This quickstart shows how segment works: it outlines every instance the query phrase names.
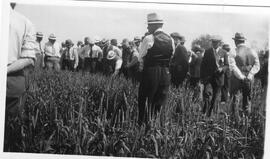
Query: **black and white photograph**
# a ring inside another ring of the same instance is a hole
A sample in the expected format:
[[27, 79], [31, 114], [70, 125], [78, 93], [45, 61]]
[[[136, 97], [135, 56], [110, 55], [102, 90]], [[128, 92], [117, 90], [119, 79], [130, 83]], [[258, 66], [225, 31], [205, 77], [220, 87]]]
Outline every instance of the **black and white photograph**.
[[267, 7], [257, 6], [210, 4], [206, 5], [125, 1], [95, 1], [65, 0], [36, 2], [28, 0], [2, 2], [8, 15], [8, 25], [1, 24], [7, 28], [7, 47], [3, 72], [5, 81], [1, 83], [4, 91], [2, 111], [3, 117], [2, 154], [14, 155], [19, 158], [21, 154], [42, 154], [51, 158], [60, 156], [89, 157], [154, 158], [189, 159], [265, 159], [266, 146], [267, 112], [268, 62], [269, 54], [269, 12], [264, 12]]

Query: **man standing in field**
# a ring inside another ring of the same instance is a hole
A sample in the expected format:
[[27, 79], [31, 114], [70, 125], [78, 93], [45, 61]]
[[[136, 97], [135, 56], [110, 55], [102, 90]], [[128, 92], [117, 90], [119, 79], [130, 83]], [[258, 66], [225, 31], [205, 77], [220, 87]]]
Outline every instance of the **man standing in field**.
[[233, 115], [235, 115], [237, 122], [239, 119], [239, 113], [237, 107], [236, 99], [237, 97], [238, 91], [241, 91], [243, 96], [243, 100], [242, 107], [243, 113], [247, 115], [250, 114], [251, 110], [251, 87], [254, 79], [254, 75], [260, 70], [260, 64], [258, 56], [255, 51], [245, 45], [245, 41], [246, 39], [242, 33], [236, 33], [234, 38], [233, 39], [235, 43], [236, 47], [236, 54], [231, 59], [230, 66], [232, 70], [231, 87], [231, 97], [233, 98], [232, 111]]
[[41, 42], [43, 39], [43, 34], [41, 32], [37, 32], [36, 35], [36, 41], [37, 45], [36, 52], [36, 57], [37, 61], [35, 63], [35, 67], [43, 68], [44, 67], [44, 63], [43, 58], [44, 54], [43, 56], [44, 53]]
[[[167, 101], [170, 82], [170, 77], [169, 66], [170, 60], [174, 52], [175, 48], [174, 43], [172, 38], [162, 30], [163, 20], [155, 13], [151, 13], [147, 15], [148, 26], [147, 29], [150, 34], [145, 37], [141, 45], [141, 51], [139, 55], [140, 69], [142, 72], [142, 77], [139, 89], [138, 98], [138, 104], [139, 110], [138, 123], [140, 126], [144, 123], [147, 124], [149, 119], [148, 114], [155, 115], [160, 111], [162, 105], [165, 106]], [[148, 102], [148, 106], [146, 109], [146, 99]]]
[[35, 30], [33, 24], [25, 17], [19, 13], [13, 10], [16, 4], [11, 2], [10, 18], [9, 29], [9, 43], [8, 52], [7, 75], [6, 100], [5, 121], [5, 130], [4, 147], [4, 151], [18, 152], [22, 151], [19, 146], [22, 145], [21, 123], [23, 115], [23, 108], [25, 101], [25, 92], [27, 87], [26, 85], [25, 68], [29, 66], [34, 66], [35, 60], [36, 59], [35, 52], [36, 47], [37, 49], [37, 44], [35, 40]]
[[69, 38], [67, 41], [66, 39], [65, 46], [66, 44], [66, 49], [64, 50], [63, 57], [63, 69], [67, 69], [66, 68], [71, 71], [75, 71], [76, 67], [77, 69], [78, 63], [78, 57], [77, 48], [73, 47], [74, 44], [73, 43]]
[[188, 62], [188, 54], [187, 50], [184, 45], [185, 41], [185, 37], [176, 32], [173, 33], [171, 33], [171, 36], [174, 40], [175, 48], [175, 52], [173, 57], [171, 61], [171, 81], [174, 86], [178, 88], [184, 81], [186, 77], [188, 70], [189, 65]]
[[226, 51], [220, 48], [221, 40], [222, 39], [218, 36], [214, 36], [211, 38], [212, 46], [210, 49], [206, 50], [202, 60], [201, 67], [201, 79], [204, 85], [203, 96], [204, 105], [202, 111], [204, 115], [208, 109], [207, 116], [210, 117], [217, 100], [218, 95], [220, 92], [221, 88], [224, 84], [224, 72], [228, 67], [229, 66], [228, 61], [228, 55]]
[[50, 70], [54, 70], [59, 71], [60, 69], [60, 57], [61, 59], [60, 49], [61, 49], [59, 44], [60, 43], [56, 42], [56, 36], [54, 34], [50, 34], [49, 38], [47, 39], [49, 40], [45, 45], [44, 50], [45, 58], [44, 56], [44, 61], [46, 69]]

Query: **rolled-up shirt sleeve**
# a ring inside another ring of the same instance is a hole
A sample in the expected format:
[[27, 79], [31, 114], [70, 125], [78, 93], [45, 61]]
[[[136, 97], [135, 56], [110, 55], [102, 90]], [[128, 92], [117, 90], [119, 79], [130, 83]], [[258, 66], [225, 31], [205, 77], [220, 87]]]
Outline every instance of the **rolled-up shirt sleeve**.
[[253, 76], [257, 73], [258, 73], [260, 69], [260, 65], [259, 58], [256, 52], [254, 51], [252, 51], [252, 54], [254, 58], [255, 63], [254, 64], [249, 73], [249, 74]]
[[140, 49], [138, 60], [140, 64], [140, 67], [144, 66], [143, 65], [143, 57], [146, 56], [147, 52], [147, 50], [151, 48], [153, 46], [154, 42], [154, 38], [152, 34], [147, 36], [143, 39], [143, 41], [140, 46], [140, 47], [139, 51]]
[[121, 68], [123, 60], [122, 62], [122, 58], [121, 60], [120, 58], [116, 61], [115, 70], [119, 70]]
[[36, 58], [35, 52], [36, 48], [38, 48], [37, 44], [35, 40], [35, 29], [33, 25], [30, 21], [27, 21], [25, 29], [26, 29], [25, 32], [22, 43], [22, 48], [20, 57], [23, 58], [31, 58], [35, 60]]

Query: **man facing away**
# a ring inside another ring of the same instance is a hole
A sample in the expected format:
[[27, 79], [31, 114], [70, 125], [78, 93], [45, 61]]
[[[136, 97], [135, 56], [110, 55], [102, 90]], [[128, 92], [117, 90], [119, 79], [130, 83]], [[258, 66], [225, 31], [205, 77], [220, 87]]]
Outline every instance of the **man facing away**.
[[[140, 127], [144, 123], [148, 125], [149, 118], [148, 114], [155, 115], [160, 111], [162, 105], [165, 105], [167, 101], [170, 82], [170, 77], [169, 66], [170, 60], [174, 52], [175, 48], [172, 38], [162, 30], [163, 20], [155, 13], [151, 13], [147, 15], [148, 26], [147, 29], [150, 34], [145, 37], [141, 45], [141, 51], [139, 55], [140, 69], [142, 72], [142, 77], [141, 82], [139, 88], [138, 97], [138, 104], [139, 110], [138, 123]], [[148, 102], [148, 106], [146, 109], [146, 99]]]
[[260, 69], [260, 64], [258, 56], [255, 51], [245, 45], [245, 41], [246, 39], [242, 33], [235, 33], [235, 37], [233, 39], [235, 43], [236, 49], [236, 54], [231, 56], [230, 61], [230, 68], [232, 69], [231, 88], [231, 97], [233, 98], [232, 111], [233, 115], [235, 115], [237, 121], [238, 120], [240, 119], [238, 110], [239, 111], [236, 107], [237, 105], [236, 100], [238, 92], [239, 91], [241, 91], [243, 96], [242, 103], [242, 108], [243, 112], [245, 115], [249, 115], [251, 111], [251, 87], [254, 80], [254, 76]]
[[9, 31], [9, 41], [8, 54], [7, 73], [6, 105], [5, 116], [5, 130], [4, 147], [4, 151], [8, 151], [15, 152], [21, 151], [20, 147], [22, 139], [20, 122], [22, 121], [23, 107], [25, 102], [26, 80], [25, 76], [24, 69], [29, 66], [33, 66], [36, 58], [35, 53], [35, 49], [37, 48], [37, 44], [35, 40], [35, 30], [33, 24], [25, 17], [19, 13], [13, 10], [16, 4], [11, 2], [10, 18]]

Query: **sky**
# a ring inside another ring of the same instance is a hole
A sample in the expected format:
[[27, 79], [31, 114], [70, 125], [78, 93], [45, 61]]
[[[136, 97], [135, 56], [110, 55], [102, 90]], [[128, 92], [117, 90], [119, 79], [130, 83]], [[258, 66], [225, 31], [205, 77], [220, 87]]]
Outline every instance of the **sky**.
[[247, 43], [253, 47], [263, 48], [264, 47], [268, 37], [268, 18], [262, 15], [240, 14], [225, 13], [201, 12], [174, 10], [143, 9], [117, 8], [108, 7], [76, 6], [63, 6], [23, 4], [17, 4], [15, 10], [21, 13], [31, 20], [37, 31], [43, 32], [45, 36], [44, 41], [45, 42], [50, 33], [54, 33], [57, 37], [58, 42], [62, 42], [66, 39], [71, 39], [75, 43], [87, 36], [93, 37], [97, 36], [110, 39], [114, 38], [118, 39], [119, 44], [123, 38], [133, 39], [136, 36], [143, 36], [147, 29], [146, 17], [148, 13], [155, 12], [161, 16], [165, 22], [163, 28], [166, 33], [178, 32], [186, 37], [186, 47], [190, 50], [191, 42], [202, 34], [219, 35], [221, 36], [224, 42], [230, 44], [231, 47], [235, 47], [232, 38], [236, 32], [242, 32], [248, 40]]

